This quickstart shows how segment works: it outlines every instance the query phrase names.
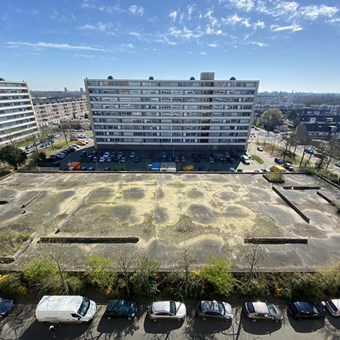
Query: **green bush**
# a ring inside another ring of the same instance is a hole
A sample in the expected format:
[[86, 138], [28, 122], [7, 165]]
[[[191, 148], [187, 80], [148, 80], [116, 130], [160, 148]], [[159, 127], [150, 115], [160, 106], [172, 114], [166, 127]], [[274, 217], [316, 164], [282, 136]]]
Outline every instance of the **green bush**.
[[263, 277], [261, 276], [257, 276], [253, 277], [250, 279], [246, 279], [246, 276], [244, 276], [239, 279], [236, 283], [235, 288], [236, 293], [242, 297], [248, 296], [251, 297], [261, 297], [269, 295], [268, 281]]
[[263, 175], [269, 182], [274, 183], [284, 183], [284, 178], [282, 173], [276, 173], [272, 172], [274, 173], [268, 173]]
[[77, 294], [81, 293], [85, 285], [84, 278], [78, 275], [66, 275], [66, 281], [70, 291], [70, 293]]
[[257, 163], [261, 164], [265, 163], [264, 162], [260, 157], [256, 155], [252, 155], [252, 159], [256, 161]]
[[13, 298], [18, 295], [21, 284], [20, 275], [16, 273], [9, 273], [11, 274], [0, 275], [0, 296], [4, 297], [9, 297]]

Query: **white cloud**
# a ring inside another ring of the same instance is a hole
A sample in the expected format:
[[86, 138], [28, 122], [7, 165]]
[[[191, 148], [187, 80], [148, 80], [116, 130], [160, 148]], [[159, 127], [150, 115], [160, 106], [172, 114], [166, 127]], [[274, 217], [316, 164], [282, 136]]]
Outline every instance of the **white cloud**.
[[207, 46], [214, 48], [216, 48], [218, 45], [214, 43], [210, 43], [212, 44], [207, 44]]
[[136, 32], [132, 31], [131, 33], [130, 31], [130, 35], [134, 36], [138, 38], [142, 35], [138, 32]]
[[235, 25], [243, 20], [244, 19], [240, 17], [236, 14], [235, 14], [231, 16], [230, 16], [226, 19], [223, 20], [229, 24], [234, 25]]
[[308, 5], [310, 6], [303, 7], [301, 10], [301, 14], [307, 18], [314, 20], [318, 18], [320, 16], [326, 16], [330, 18], [334, 16], [339, 10], [338, 8], [324, 5], [317, 6], [315, 5]]
[[132, 49], [134, 48], [134, 45], [130, 43], [126, 44], [123, 44], [123, 47], [126, 47]]
[[136, 5], [132, 5], [128, 7], [128, 9], [132, 14], [137, 15], [143, 16], [144, 12], [144, 8], [141, 6]]
[[268, 45], [268, 44], [261, 42], [252, 41], [248, 43], [251, 43], [249, 44], [255, 45], [259, 47], [267, 47]]
[[52, 43], [42, 42], [34, 43], [17, 41], [19, 42], [10, 42], [12, 41], [5, 43], [11, 47], [16, 47], [25, 46], [37, 48], [41, 49], [44, 48], [58, 49], [67, 50], [86, 50], [95, 51], [108, 52], [112, 52], [106, 49], [83, 45], [72, 45], [65, 43], [62, 44], [58, 43]]
[[182, 29], [177, 28], [175, 27], [171, 27], [169, 30], [169, 34], [172, 36], [179, 38], [184, 38], [188, 40], [192, 39], [193, 38], [197, 38], [202, 36], [202, 33], [200, 32], [196, 33], [186, 27], [185, 27]]
[[172, 46], [178, 45], [177, 44], [177, 42], [172, 41], [169, 39], [164, 35], [160, 35], [156, 38], [155, 42], [157, 42], [165, 44]]
[[82, 8], [96, 8], [96, 7], [92, 1], [90, 0], [83, 0], [82, 4], [81, 5]]
[[253, 0], [230, 0], [230, 3], [235, 7], [241, 10], [243, 10], [249, 12], [254, 8], [255, 1]]
[[79, 28], [79, 29], [84, 30], [93, 30], [106, 31], [106, 30], [111, 28], [112, 26], [112, 24], [111, 23], [105, 24], [101, 22], [100, 22], [96, 25], [91, 25], [87, 24], [80, 27]]
[[206, 34], [211, 35], [219, 35], [223, 34], [223, 31], [221, 29], [217, 29], [217, 30], [212, 27], [209, 26], [211, 25], [207, 25], [205, 32]]
[[195, 5], [189, 5], [187, 6], [188, 16], [188, 20], [191, 20], [192, 14], [193, 13], [195, 9]]
[[203, 55], [207, 55], [207, 53], [205, 52], [201, 52], [198, 54]]
[[251, 26], [255, 29], [259, 28], [261, 29], [265, 28], [265, 23], [262, 21], [258, 21]]
[[176, 21], [176, 20], [178, 13], [176, 10], [174, 10], [169, 13], [169, 17], [174, 21]]
[[326, 22], [333, 23], [340, 23], [340, 18], [334, 18], [329, 20]]
[[275, 25], [271, 25], [271, 30], [275, 32], [280, 31], [289, 31], [296, 32], [304, 29], [299, 25], [282, 26]]

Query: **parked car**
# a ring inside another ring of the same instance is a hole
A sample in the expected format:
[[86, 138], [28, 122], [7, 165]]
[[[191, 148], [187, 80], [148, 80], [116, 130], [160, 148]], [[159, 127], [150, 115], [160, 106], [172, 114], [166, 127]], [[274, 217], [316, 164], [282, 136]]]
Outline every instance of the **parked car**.
[[340, 162], [336, 162], [335, 165], [335, 166], [340, 167]]
[[282, 158], [276, 158], [274, 159], [275, 163], [279, 164], [283, 164], [284, 162]]
[[86, 150], [82, 150], [84, 151], [81, 151], [79, 155], [82, 156], [87, 156], [87, 154], [88, 154]]
[[255, 322], [257, 321], [255, 320], [272, 320], [276, 322], [280, 322], [283, 318], [283, 314], [279, 307], [273, 304], [268, 304], [265, 302], [256, 301], [258, 302], [246, 302], [243, 307], [244, 315], [248, 318]]
[[131, 320], [136, 316], [137, 310], [137, 305], [135, 302], [124, 300], [116, 299], [118, 300], [110, 300], [107, 305], [105, 310], [104, 315], [107, 319], [111, 319], [113, 317], [121, 317], [129, 319], [127, 320]]
[[202, 319], [202, 320], [206, 320], [208, 318], [213, 318], [228, 321], [232, 319], [233, 315], [232, 308], [230, 304], [225, 302], [219, 301], [214, 300], [212, 301], [203, 300], [198, 303], [196, 310], [196, 316]]
[[100, 157], [99, 161], [100, 163], [104, 163], [106, 161], [106, 157], [102, 156], [103, 157]]
[[14, 301], [10, 299], [6, 299], [0, 298], [0, 316], [3, 317], [7, 316], [12, 309], [13, 309], [14, 305]]
[[304, 148], [304, 152], [308, 154], [314, 154], [314, 149], [310, 146], [308, 146]]
[[327, 309], [332, 316], [336, 317], [340, 317], [340, 299], [333, 299], [331, 300], [327, 300], [322, 302], [323, 306]]
[[130, 154], [130, 158], [134, 158], [136, 155], [136, 153], [135, 152], [131, 152]]
[[106, 167], [105, 166], [104, 171], [111, 171], [111, 168], [110, 167]]
[[261, 152], [263, 151], [263, 147], [261, 146], [257, 146], [257, 150]]
[[232, 167], [230, 167], [230, 169], [229, 167], [227, 171], [230, 172], [236, 172], [236, 169]]
[[90, 167], [89, 166], [88, 171], [95, 171], [95, 168], [94, 167]]
[[292, 302], [287, 303], [287, 309], [290, 315], [295, 319], [320, 319], [325, 317], [325, 313], [322, 307], [319, 303], [307, 301], [296, 301]]
[[293, 165], [290, 163], [285, 163], [284, 168], [285, 166], [285, 170], [286, 169], [289, 171], [294, 171]]
[[184, 303], [183, 302], [173, 301], [158, 301], [156, 302], [151, 302], [153, 303], [149, 306], [148, 313], [148, 317], [155, 322], [162, 319], [173, 319], [178, 321], [182, 321], [185, 319], [186, 315], [186, 307]]

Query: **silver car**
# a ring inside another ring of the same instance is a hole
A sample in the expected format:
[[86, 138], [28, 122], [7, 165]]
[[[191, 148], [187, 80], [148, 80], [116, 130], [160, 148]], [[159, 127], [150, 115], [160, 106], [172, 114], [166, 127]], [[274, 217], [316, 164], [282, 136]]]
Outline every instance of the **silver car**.
[[340, 317], [340, 299], [334, 299], [330, 300], [324, 301], [322, 303], [326, 308], [332, 316], [336, 317]]
[[186, 315], [186, 307], [184, 303], [176, 301], [156, 301], [158, 302], [154, 302], [149, 306], [148, 313], [148, 317], [155, 322], [161, 319], [174, 319], [178, 321], [182, 321], [185, 319]]

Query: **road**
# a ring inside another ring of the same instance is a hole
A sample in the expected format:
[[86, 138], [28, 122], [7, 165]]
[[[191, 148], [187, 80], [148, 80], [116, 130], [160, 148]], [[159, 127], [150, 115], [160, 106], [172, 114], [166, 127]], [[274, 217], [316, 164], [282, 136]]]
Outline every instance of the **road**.
[[[90, 324], [64, 324], [56, 329], [56, 338], [65, 340], [72, 339], [104, 340], [113, 339], [177, 339], [208, 339], [212, 340], [227, 339], [237, 339], [241, 340], [260, 339], [283, 340], [289, 339], [296, 340], [338, 340], [340, 336], [340, 319], [327, 315], [325, 320], [308, 320], [296, 321], [286, 315], [282, 323], [277, 323], [262, 321], [252, 322], [242, 316], [240, 312], [240, 306], [234, 308], [234, 319], [232, 323], [214, 320], [202, 321], [194, 318], [194, 307], [191, 303], [188, 307], [188, 316], [183, 324], [176, 321], [161, 321], [154, 323], [145, 317], [146, 305], [141, 306], [136, 321], [130, 321], [123, 319], [106, 320], [103, 316], [105, 305], [98, 305], [98, 310], [95, 318]], [[0, 321], [0, 339], [5, 340], [19, 339], [24, 340], [36, 340], [53, 338], [48, 329], [48, 325], [37, 322], [34, 316], [34, 311], [36, 304], [23, 304], [19, 303], [9, 316]]]

